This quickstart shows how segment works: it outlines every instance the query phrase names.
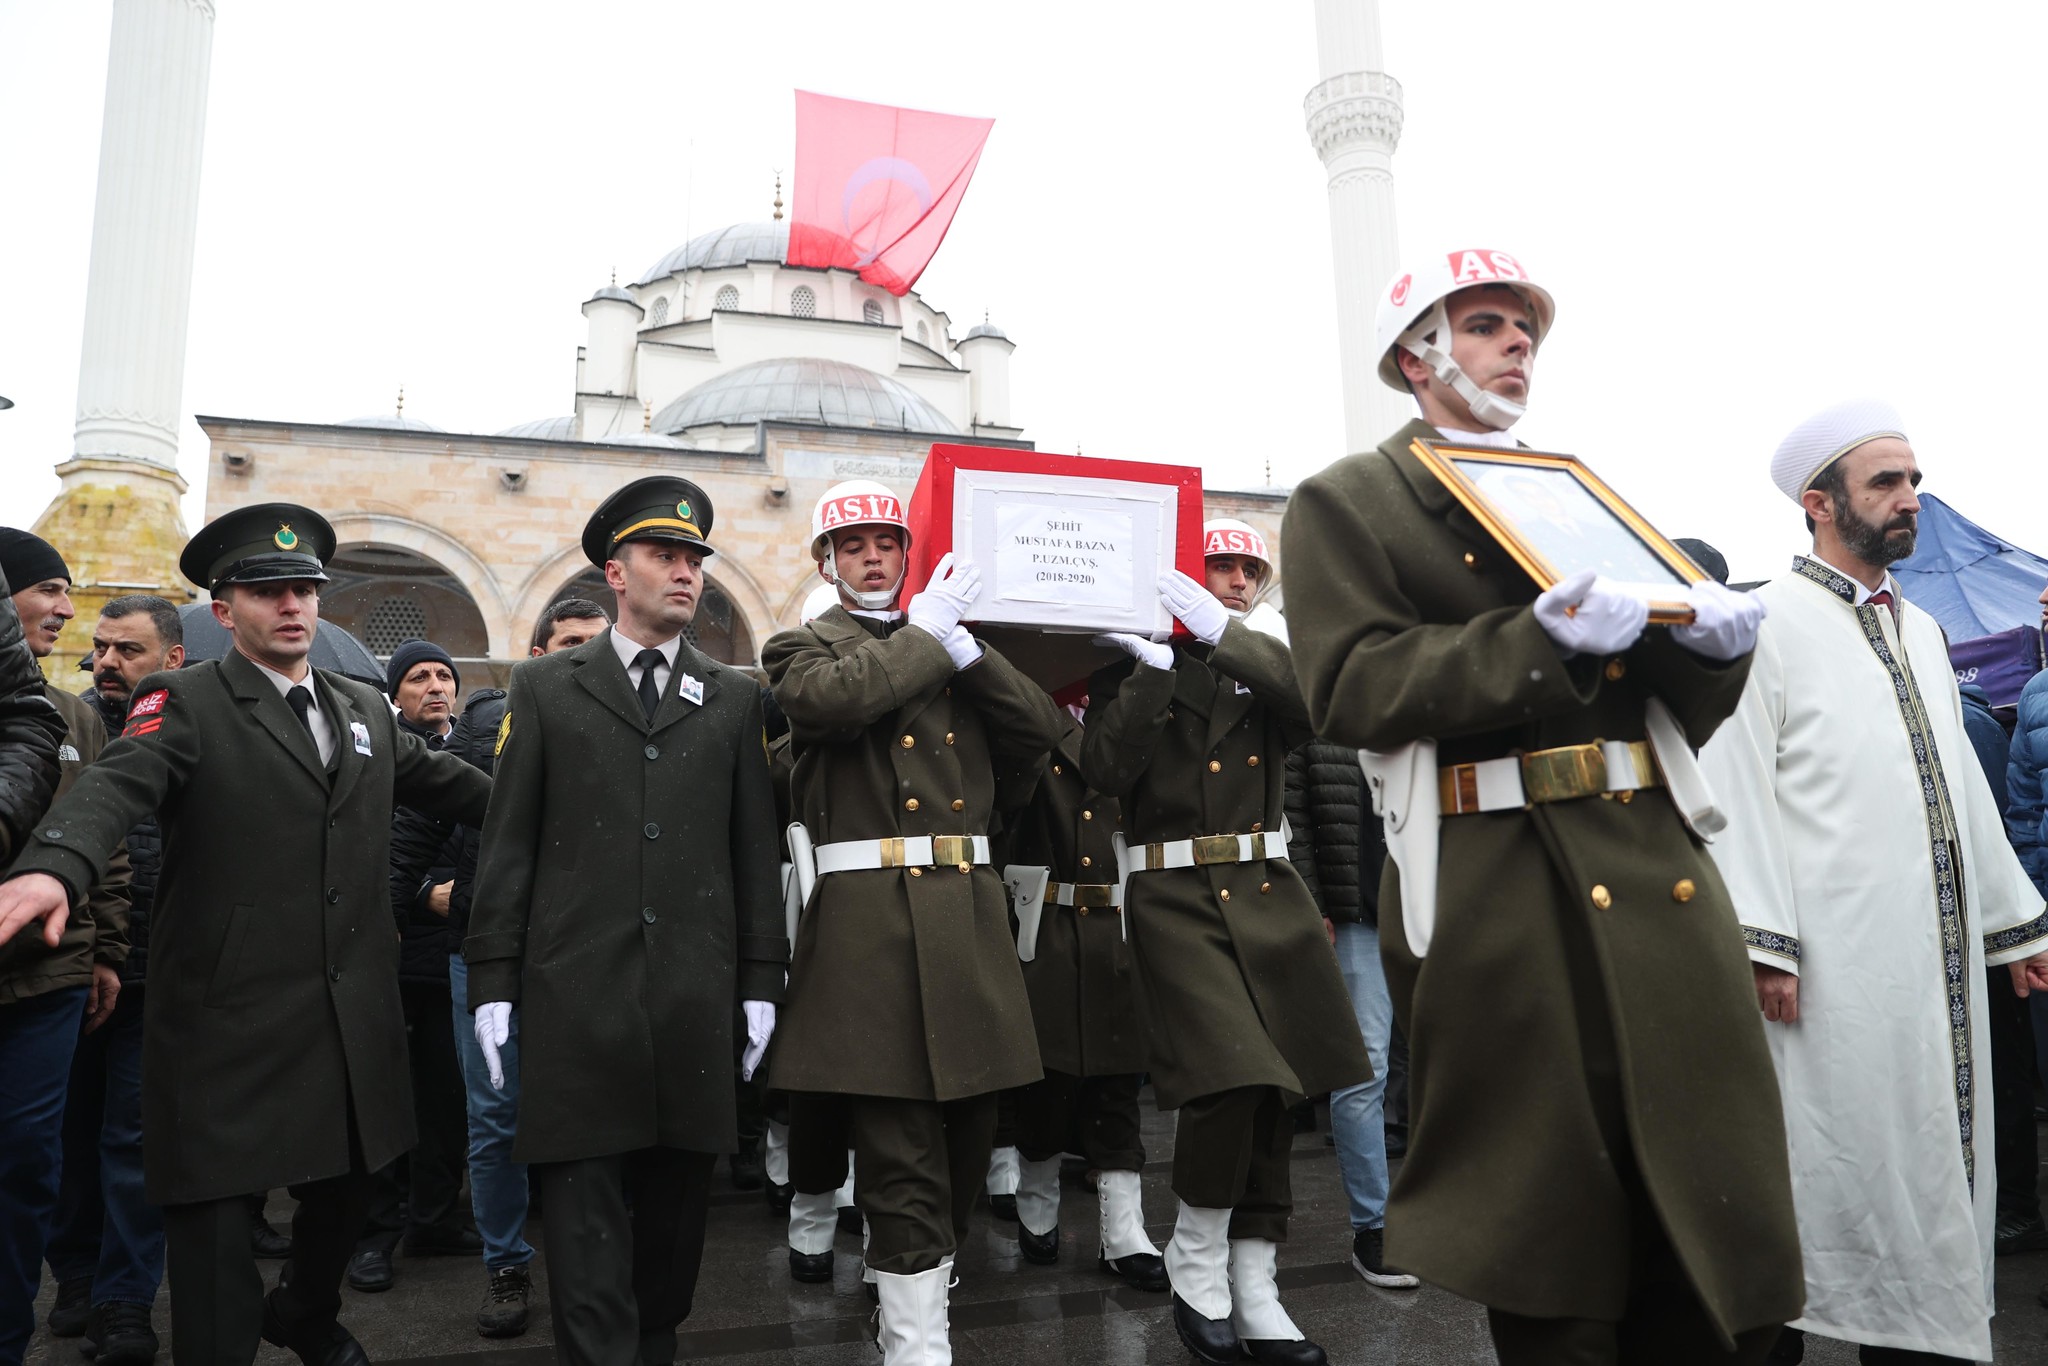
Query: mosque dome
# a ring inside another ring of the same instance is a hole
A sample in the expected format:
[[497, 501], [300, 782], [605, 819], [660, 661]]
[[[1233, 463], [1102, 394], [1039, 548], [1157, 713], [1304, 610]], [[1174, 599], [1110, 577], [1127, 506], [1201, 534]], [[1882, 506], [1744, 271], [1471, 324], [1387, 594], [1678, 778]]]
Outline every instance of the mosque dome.
[[896, 380], [848, 363], [820, 358], [773, 358], [741, 366], [687, 391], [654, 415], [653, 429], [673, 434], [708, 425], [746, 425], [762, 419], [818, 423], [832, 426], [941, 434], [955, 433], [958, 429], [926, 399]]
[[975, 338], [986, 337], [1009, 341], [1005, 332], [989, 323], [985, 322], [973, 327], [967, 335], [967, 339], [971, 340]]
[[363, 428], [371, 428], [432, 433], [438, 433], [445, 430], [426, 422], [399, 414], [379, 414], [349, 419], [335, 425]]
[[631, 294], [612, 283], [597, 290], [586, 303], [608, 300], [624, 302], [637, 308], [641, 307]]
[[742, 266], [753, 261], [784, 263], [788, 246], [789, 226], [787, 220], [733, 225], [702, 234], [670, 252], [650, 267], [636, 283], [643, 286], [689, 270]]
[[579, 439], [577, 432], [578, 417], [574, 413], [562, 416], [534, 420], [501, 430], [493, 435], [504, 437], [560, 441], [575, 441]]

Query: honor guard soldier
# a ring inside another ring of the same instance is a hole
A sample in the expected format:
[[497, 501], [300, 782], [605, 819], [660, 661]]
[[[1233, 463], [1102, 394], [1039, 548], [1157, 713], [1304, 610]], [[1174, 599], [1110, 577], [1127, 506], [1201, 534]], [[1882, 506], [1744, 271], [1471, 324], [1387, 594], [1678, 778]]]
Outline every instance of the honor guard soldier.
[[945, 1311], [953, 1254], [982, 1181], [992, 1143], [996, 1092], [1039, 1079], [1040, 1071], [1001, 880], [990, 865], [988, 834], [996, 816], [994, 764], [1029, 767], [1041, 761], [1058, 739], [1058, 711], [1040, 688], [959, 625], [979, 592], [976, 569], [946, 558], [906, 613], [897, 608], [910, 532], [897, 497], [880, 484], [858, 481], [831, 488], [814, 510], [812, 551], [822, 577], [839, 585], [841, 605], [768, 641], [763, 658], [777, 699], [790, 721], [797, 755], [793, 788], [799, 872], [814, 885], [798, 928], [782, 1039], [771, 1078], [779, 1088], [850, 1096], [857, 1203], [868, 1224], [868, 1265], [878, 1276], [882, 1344], [888, 1366], [950, 1363]]
[[1302, 483], [1289, 503], [1283, 534], [1288, 563], [1299, 567], [1290, 604], [1297, 670], [1319, 735], [1366, 750], [1392, 853], [1380, 896], [1381, 955], [1414, 1065], [1411, 1147], [1388, 1204], [1387, 1259], [1485, 1306], [1501, 1362], [1758, 1360], [1802, 1303], [1802, 1277], [1781, 1108], [1736, 918], [1723, 882], [1683, 813], [1713, 829], [1693, 753], [1737, 707], [1762, 610], [1709, 582], [1691, 589], [1695, 625], [1644, 630], [1648, 606], [1584, 572], [1543, 592], [1409, 449], [1416, 438], [1508, 447], [1554, 314], [1552, 297], [1505, 251], [1459, 251], [1433, 257], [1391, 282], [1379, 308], [1380, 379], [1416, 398], [1423, 418]]
[[1046, 1265], [1058, 1260], [1061, 1154], [1079, 1153], [1097, 1174], [1098, 1266], [1142, 1291], [1168, 1290], [1163, 1260], [1145, 1232], [1139, 1181], [1145, 1156], [1137, 1097], [1147, 1063], [1145, 1036], [1121, 917], [1122, 896], [1114, 838], [1122, 822], [1117, 801], [1091, 788], [1082, 776], [1082, 727], [1075, 717], [1064, 714], [1060, 744], [1040, 768], [1036, 790], [1003, 839], [1005, 874], [1019, 921], [1018, 947], [1045, 1077], [1013, 1094], [1019, 1170], [1016, 1194], [1019, 1248], [1026, 1261]]
[[1289, 1166], [1294, 1102], [1369, 1079], [1370, 1066], [1312, 895], [1287, 858], [1284, 823], [1286, 755], [1310, 736], [1286, 643], [1240, 620], [1270, 578], [1270, 559], [1259, 533], [1243, 523], [1223, 518], [1204, 523], [1205, 583], [1173, 570], [1159, 578], [1160, 599], [1192, 636], [1172, 646], [1125, 634], [1103, 637], [1134, 657], [1095, 674], [1082, 753], [1088, 782], [1121, 799], [1125, 826], [1125, 919], [1140, 993], [1150, 1013], [1150, 1066], [1159, 1106], [1179, 1110], [1172, 1185], [1181, 1202], [1166, 1255], [1177, 1332], [1203, 1362], [1258, 1361], [1320, 1366], [1326, 1354], [1306, 1338], [1279, 1304], [1274, 1270], [1292, 1206]]
[[[334, 531], [311, 509], [279, 503], [236, 509], [202, 528], [182, 552], [180, 570], [213, 595], [212, 611], [233, 641], [224, 658], [149, 677], [137, 686], [124, 732], [43, 819], [0, 893], [0, 941], [33, 918], [56, 928], [87, 895], [108, 853], [144, 815], [157, 812], [164, 843], [152, 934], [143, 1067], [146, 1196], [164, 1209], [169, 1277], [178, 1321], [172, 1354], [179, 1363], [249, 1363], [262, 1338], [322, 1366], [365, 1362], [361, 1346], [337, 1321], [342, 1274], [365, 1217], [370, 1174], [413, 1145], [416, 1134], [387, 881], [394, 800], [453, 820], [481, 821], [491, 785], [483, 774], [400, 729], [379, 690], [308, 664]], [[250, 1245], [246, 1194], [287, 1185], [297, 1200], [289, 1274], [266, 1298]]]
[[464, 952], [476, 1033], [495, 1084], [514, 1004], [520, 1012], [520, 1101], [513, 1155], [539, 1172], [557, 1357], [572, 1364], [658, 1366], [674, 1359], [677, 1326], [691, 1311], [715, 1155], [738, 1146], [731, 1066], [736, 1003], [744, 1005], [752, 1064], [771, 1035], [788, 955], [759, 688], [745, 673], [711, 661], [683, 638], [700, 602], [714, 509], [701, 489], [680, 477], [638, 479], [610, 496], [586, 523], [581, 547], [618, 597], [617, 623], [581, 647], [521, 662], [512, 673]]

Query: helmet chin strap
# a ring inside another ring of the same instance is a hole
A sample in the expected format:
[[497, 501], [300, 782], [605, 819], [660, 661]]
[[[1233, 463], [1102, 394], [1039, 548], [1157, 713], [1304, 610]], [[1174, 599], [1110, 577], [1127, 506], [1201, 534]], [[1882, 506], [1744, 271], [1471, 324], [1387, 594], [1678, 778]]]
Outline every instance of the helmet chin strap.
[[1438, 380], [1449, 387], [1465, 401], [1474, 420], [1491, 429], [1505, 431], [1526, 415], [1526, 407], [1485, 390], [1471, 380], [1448, 352], [1429, 339], [1430, 335], [1446, 337], [1450, 328], [1445, 303], [1439, 300], [1428, 313], [1400, 339], [1400, 345], [1428, 365]]
[[838, 577], [835, 565], [828, 565], [831, 581], [840, 592], [852, 598], [860, 609], [868, 611], [885, 611], [893, 608], [904, 579], [900, 573], [896, 584], [887, 589], [874, 592], [860, 592]]

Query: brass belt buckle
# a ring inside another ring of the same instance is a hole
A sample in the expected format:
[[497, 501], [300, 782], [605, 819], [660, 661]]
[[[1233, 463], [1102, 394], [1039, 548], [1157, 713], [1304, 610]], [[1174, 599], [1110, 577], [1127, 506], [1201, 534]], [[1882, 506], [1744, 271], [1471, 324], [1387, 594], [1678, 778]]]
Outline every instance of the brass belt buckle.
[[1192, 839], [1194, 863], [1198, 866], [1239, 862], [1240, 846], [1237, 835], [1209, 835]]
[[900, 837], [880, 839], [880, 868], [903, 867], [906, 862], [904, 840]]
[[1607, 791], [1608, 775], [1605, 754], [1599, 741], [1589, 744], [1573, 745], [1526, 754], [1521, 759], [1525, 797], [1533, 804], [1575, 799]]
[[940, 835], [933, 837], [933, 865], [968, 864], [974, 863], [974, 851], [973, 838], [969, 836]]
[[1099, 908], [1107, 908], [1114, 904], [1114, 896], [1116, 889], [1113, 885], [1078, 884], [1073, 887], [1073, 903], [1076, 907]]

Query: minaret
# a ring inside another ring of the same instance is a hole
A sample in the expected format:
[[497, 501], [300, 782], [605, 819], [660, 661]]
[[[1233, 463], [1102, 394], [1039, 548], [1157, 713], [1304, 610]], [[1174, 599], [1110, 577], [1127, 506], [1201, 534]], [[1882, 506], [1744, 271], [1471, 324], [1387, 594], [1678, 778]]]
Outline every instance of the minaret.
[[63, 487], [34, 528], [64, 554], [74, 576], [73, 595], [79, 618], [44, 667], [68, 688], [101, 603], [128, 592], [154, 592], [182, 602], [196, 596], [175, 567], [186, 536], [178, 503], [187, 487], [176, 468], [183, 403], [182, 389], [214, 18], [213, 0], [114, 0], [107, 84], [72, 457], [55, 468]]
[[1327, 168], [1347, 453], [1375, 447], [1414, 414], [1411, 400], [1384, 386], [1377, 378], [1374, 321], [1379, 292], [1395, 275], [1399, 262], [1391, 157], [1399, 141], [1403, 121], [1401, 85], [1384, 71], [1377, 0], [1315, 0], [1320, 82], [1304, 99], [1310, 141]]

